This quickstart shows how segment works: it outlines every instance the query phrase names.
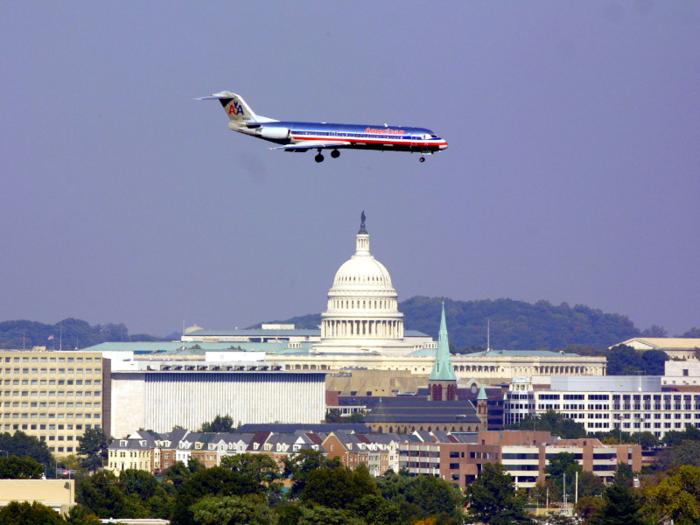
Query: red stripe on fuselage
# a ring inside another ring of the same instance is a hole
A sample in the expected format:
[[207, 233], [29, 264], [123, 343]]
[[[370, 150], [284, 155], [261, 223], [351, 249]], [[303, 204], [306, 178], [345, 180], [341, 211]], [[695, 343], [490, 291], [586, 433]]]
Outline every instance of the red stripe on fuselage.
[[316, 141], [320, 140], [332, 142], [368, 143], [375, 144], [386, 144], [405, 145], [411, 147], [438, 147], [442, 145], [448, 145], [447, 141], [437, 142], [424, 142], [407, 140], [397, 141], [392, 141], [377, 139], [369, 139], [341, 138], [322, 136], [313, 137], [309, 136], [291, 136], [298, 143], [302, 143], [305, 141]]

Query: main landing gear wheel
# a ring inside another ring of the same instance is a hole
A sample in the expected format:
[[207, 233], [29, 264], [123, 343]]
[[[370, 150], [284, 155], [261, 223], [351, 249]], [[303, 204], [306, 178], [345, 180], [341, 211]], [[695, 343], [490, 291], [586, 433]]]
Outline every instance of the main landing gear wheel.
[[324, 156], [320, 153], [318, 153], [315, 157], [315, 161], [318, 163], [320, 163], [324, 161]]
[[338, 158], [340, 156], [340, 152], [337, 150], [333, 150], [331, 153], [331, 157], [334, 158]]
[[421, 156], [419, 160], [420, 163], [425, 162], [425, 157], [423, 156]]

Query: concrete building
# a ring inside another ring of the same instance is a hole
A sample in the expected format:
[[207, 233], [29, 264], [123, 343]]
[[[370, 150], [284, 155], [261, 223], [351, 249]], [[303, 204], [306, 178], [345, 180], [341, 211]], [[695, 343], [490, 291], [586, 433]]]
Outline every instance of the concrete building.
[[205, 422], [211, 421], [218, 415], [230, 415], [236, 423], [265, 423], [276, 422], [299, 423], [320, 423], [325, 417], [325, 371], [284, 371], [282, 365], [264, 361], [244, 362], [239, 361], [173, 360], [162, 358], [158, 360], [129, 360], [115, 363], [110, 377], [113, 400], [111, 407], [112, 435], [117, 438], [123, 438], [143, 428], [159, 432], [168, 432], [175, 427], [198, 428]]
[[688, 391], [700, 391], [700, 360], [694, 359], [687, 359], [683, 360], [670, 360], [665, 362], [665, 374], [662, 378], [662, 383], [665, 388], [669, 390]]
[[0, 479], [0, 507], [7, 506], [11, 501], [24, 502], [37, 502], [49, 507], [65, 516], [75, 504], [75, 480], [7, 479]]
[[504, 397], [504, 423], [509, 424], [516, 423], [528, 415], [542, 414], [549, 410], [554, 410], [584, 425], [588, 432], [619, 430], [627, 432], [651, 432], [661, 439], [668, 431], [681, 431], [690, 426], [700, 427], [700, 393], [684, 393], [666, 392], [662, 390], [661, 376], [606, 376], [597, 378], [573, 378], [551, 377], [551, 384], [545, 384], [549, 378], [518, 378], [513, 381], [509, 390]]
[[458, 433], [422, 432], [413, 433], [420, 440], [399, 443], [400, 467], [407, 470], [410, 475], [434, 475], [457, 484], [463, 489], [477, 479], [485, 463], [501, 463], [513, 477], [517, 488], [530, 490], [539, 482], [545, 482], [545, 468], [553, 455], [563, 452], [573, 453], [584, 471], [592, 472], [607, 482], [611, 481], [620, 463], [628, 464], [636, 471], [641, 470], [642, 462], [641, 447], [636, 445], [603, 445], [598, 439], [554, 440], [549, 432], [500, 431], [462, 434]]
[[700, 352], [700, 338], [651, 338], [639, 337], [627, 340], [619, 344], [629, 346], [639, 351], [658, 350], [666, 352], [671, 359], [697, 359]]
[[109, 435], [110, 423], [105, 411], [110, 399], [109, 384], [109, 365], [104, 363], [101, 352], [83, 351], [38, 351], [6, 350], [0, 352], [0, 431], [13, 433], [19, 430], [46, 442], [50, 451], [61, 457], [76, 453], [79, 438], [89, 428], [104, 428]]

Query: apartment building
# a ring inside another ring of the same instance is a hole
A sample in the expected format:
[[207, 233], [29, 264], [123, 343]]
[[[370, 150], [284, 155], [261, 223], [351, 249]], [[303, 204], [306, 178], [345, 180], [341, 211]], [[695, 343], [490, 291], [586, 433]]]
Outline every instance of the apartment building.
[[510, 389], [504, 396], [504, 424], [515, 424], [529, 415], [543, 414], [549, 410], [554, 410], [584, 425], [588, 432], [618, 430], [626, 432], [650, 432], [660, 439], [669, 431], [681, 431], [690, 426], [700, 427], [700, 393], [663, 391], [661, 376], [602, 376], [598, 378], [551, 378], [551, 383], [537, 387], [537, 378], [516, 378], [512, 383]]
[[413, 434], [419, 441], [399, 443], [400, 468], [407, 469], [410, 475], [431, 475], [443, 478], [464, 488], [477, 479], [486, 463], [501, 463], [512, 476], [517, 488], [532, 489], [537, 483], [545, 480], [545, 467], [554, 455], [563, 452], [573, 453], [575, 458], [585, 471], [593, 472], [607, 482], [611, 481], [620, 463], [628, 464], [635, 470], [641, 470], [642, 462], [641, 447], [626, 445], [604, 445], [597, 439], [558, 440], [553, 438], [549, 432], [504, 431], [500, 432], [460, 433], [428, 432], [417, 432]]
[[2, 350], [0, 356], [0, 431], [13, 433], [17, 430], [46, 441], [50, 451], [60, 458], [77, 452], [78, 440], [88, 428], [104, 428], [109, 435], [109, 421], [104, 420], [105, 404], [109, 402], [109, 367], [103, 360], [100, 352], [69, 351], [44, 351]]

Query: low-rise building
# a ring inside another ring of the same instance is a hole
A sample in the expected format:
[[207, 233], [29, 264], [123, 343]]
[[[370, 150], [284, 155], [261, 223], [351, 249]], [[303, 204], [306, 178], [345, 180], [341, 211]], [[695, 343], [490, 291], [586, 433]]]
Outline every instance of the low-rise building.
[[672, 359], [697, 359], [700, 352], [700, 338], [660, 338], [636, 337], [617, 344], [625, 345], [640, 351], [657, 350], [664, 351]]
[[599, 440], [592, 438], [583, 438], [575, 440], [554, 440], [549, 432], [506, 431], [502, 432], [483, 432], [467, 434], [455, 433], [414, 433], [421, 441], [399, 443], [400, 467], [407, 470], [410, 475], [435, 475], [454, 483], [464, 488], [478, 478], [485, 463], [501, 463], [513, 477], [517, 487], [530, 490], [539, 482], [545, 482], [545, 468], [552, 456], [562, 452], [572, 453], [584, 471], [592, 472], [607, 482], [611, 481], [620, 463], [627, 464], [637, 471], [641, 470], [642, 464], [641, 446], [635, 445], [603, 445]]

